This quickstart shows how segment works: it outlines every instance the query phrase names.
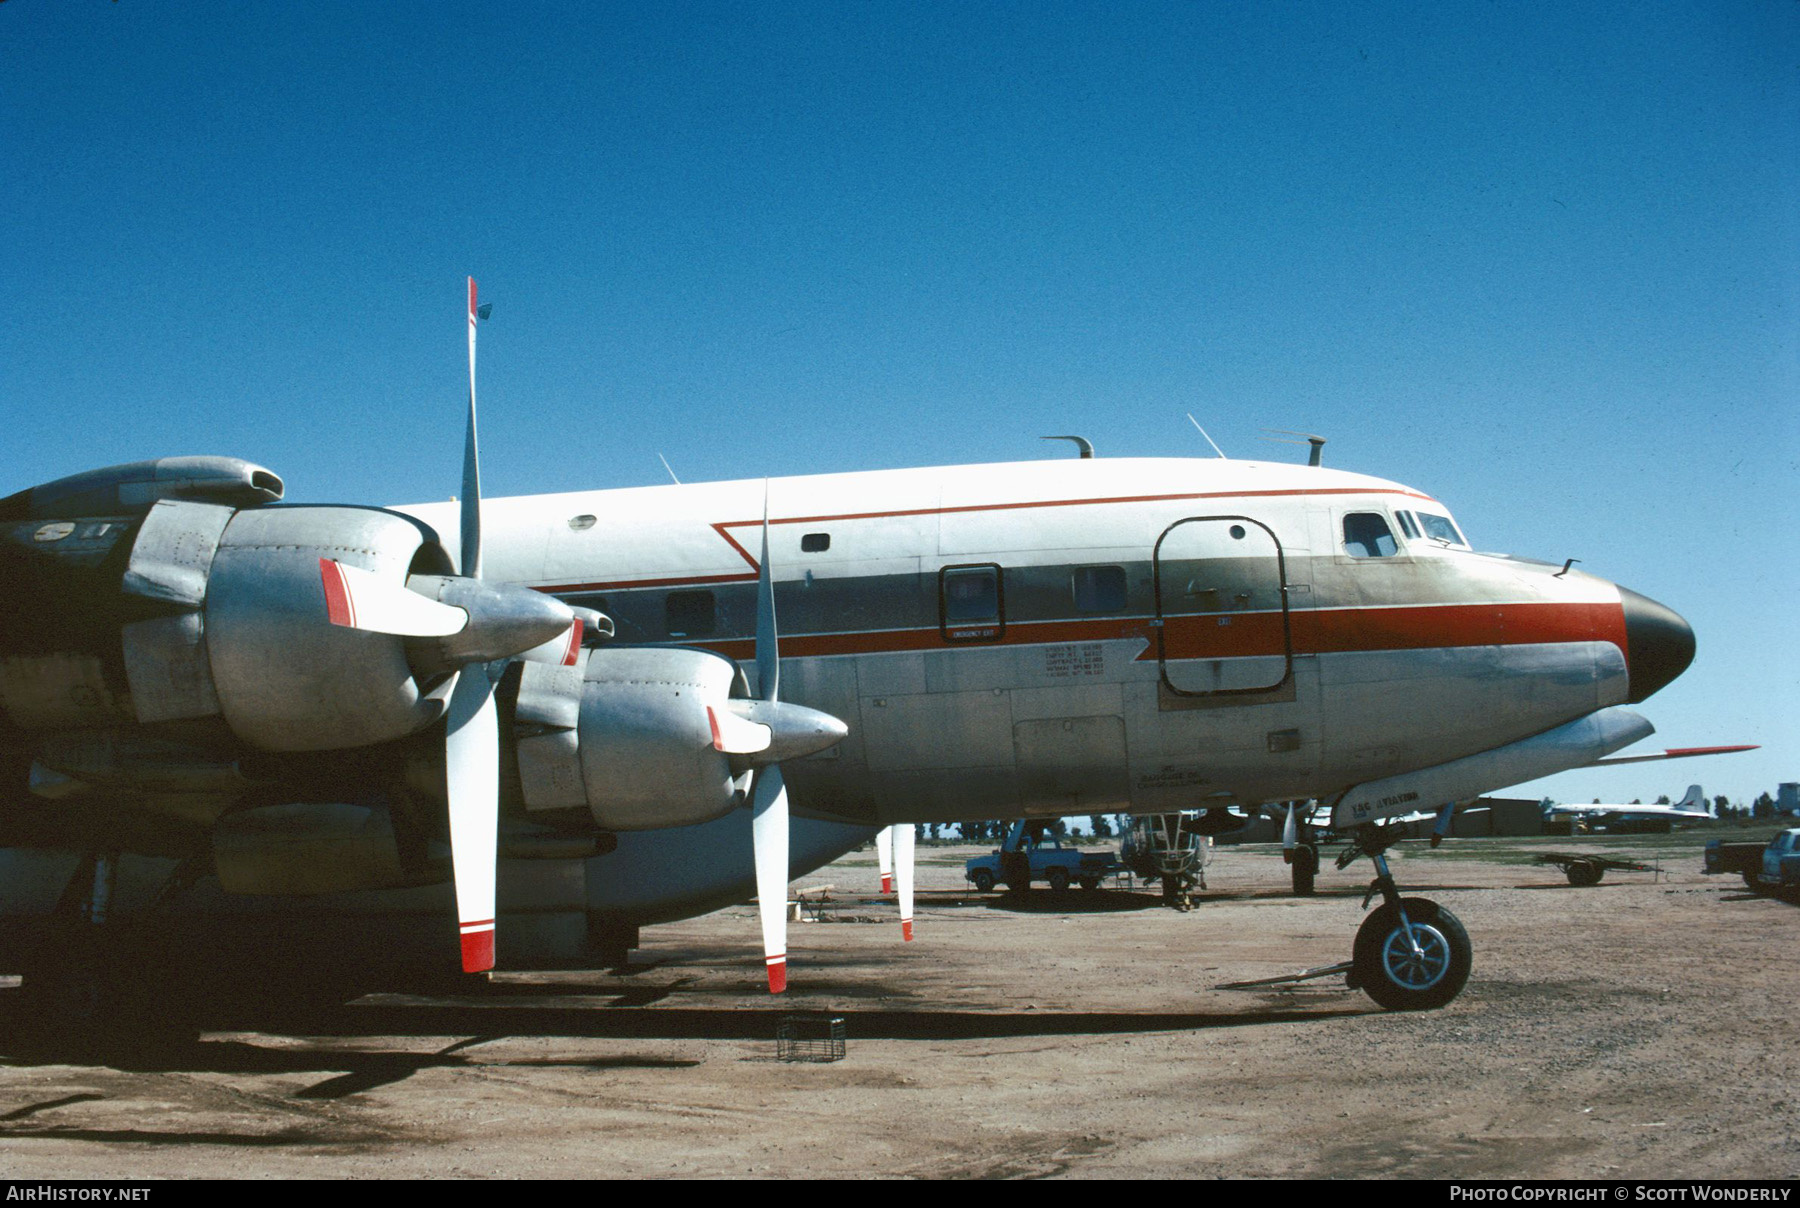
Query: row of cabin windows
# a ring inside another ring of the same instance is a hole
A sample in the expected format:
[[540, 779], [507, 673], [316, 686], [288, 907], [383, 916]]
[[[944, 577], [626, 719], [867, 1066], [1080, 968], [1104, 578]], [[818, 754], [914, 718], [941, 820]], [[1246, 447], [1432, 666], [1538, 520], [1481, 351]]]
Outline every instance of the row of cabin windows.
[[[952, 640], [990, 640], [999, 636], [1003, 626], [1003, 583], [1001, 567], [992, 564], [943, 568], [939, 575], [940, 623], [946, 637]], [[1096, 614], [1125, 611], [1127, 602], [1126, 573], [1122, 566], [1101, 565], [1076, 567], [1071, 574], [1071, 598], [1077, 613]], [[692, 640], [711, 636], [717, 632], [718, 614], [714, 592], [706, 589], [672, 591], [665, 599], [666, 632], [670, 638]]]
[[[1376, 512], [1347, 513], [1343, 520], [1343, 538], [1345, 551], [1355, 558], [1371, 558], [1393, 556], [1399, 552], [1400, 547], [1384, 513]], [[1430, 513], [1399, 510], [1395, 514], [1407, 539], [1418, 541], [1431, 540], [1466, 549], [1467, 543], [1448, 516]]]

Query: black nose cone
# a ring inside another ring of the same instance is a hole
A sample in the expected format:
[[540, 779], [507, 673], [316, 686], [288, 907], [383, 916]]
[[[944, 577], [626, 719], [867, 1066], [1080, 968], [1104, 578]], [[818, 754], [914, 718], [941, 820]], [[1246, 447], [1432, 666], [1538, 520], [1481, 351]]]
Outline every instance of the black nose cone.
[[1696, 648], [1693, 630], [1680, 615], [1659, 603], [1620, 586], [1626, 630], [1630, 701], [1636, 703], [1643, 701], [1682, 674], [1692, 661]]

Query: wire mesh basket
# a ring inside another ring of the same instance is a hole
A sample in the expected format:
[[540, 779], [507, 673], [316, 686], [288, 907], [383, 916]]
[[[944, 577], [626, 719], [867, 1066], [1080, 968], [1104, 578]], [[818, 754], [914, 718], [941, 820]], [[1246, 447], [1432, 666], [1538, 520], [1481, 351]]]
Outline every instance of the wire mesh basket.
[[842, 1015], [818, 1014], [791, 1014], [782, 1017], [778, 1024], [777, 1037], [777, 1060], [785, 1062], [830, 1062], [842, 1060], [846, 1055], [845, 1019]]

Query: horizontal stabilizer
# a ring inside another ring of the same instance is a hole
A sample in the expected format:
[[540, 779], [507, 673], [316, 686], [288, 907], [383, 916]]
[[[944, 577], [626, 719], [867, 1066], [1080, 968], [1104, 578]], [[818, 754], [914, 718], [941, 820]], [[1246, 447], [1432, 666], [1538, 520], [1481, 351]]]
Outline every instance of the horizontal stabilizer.
[[1612, 765], [1741, 752], [1758, 749], [1758, 745], [1752, 744], [1668, 749], [1655, 753], [1611, 757], [1595, 760], [1591, 766]]

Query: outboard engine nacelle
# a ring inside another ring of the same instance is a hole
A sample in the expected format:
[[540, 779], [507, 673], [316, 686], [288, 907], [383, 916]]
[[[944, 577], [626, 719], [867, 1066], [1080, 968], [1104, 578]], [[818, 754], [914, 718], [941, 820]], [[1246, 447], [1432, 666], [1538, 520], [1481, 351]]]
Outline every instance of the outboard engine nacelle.
[[[337, 561], [403, 590], [410, 576], [448, 576], [454, 569], [431, 528], [409, 516], [369, 507], [254, 507], [280, 495], [280, 479], [256, 466], [223, 458], [179, 458], [90, 472], [0, 499], [0, 567], [9, 591], [0, 606], [0, 717], [23, 730], [42, 731], [219, 718], [239, 740], [266, 751], [331, 750], [391, 741], [424, 728], [443, 715], [442, 674], [401, 636], [333, 624], [321, 584], [321, 561]], [[111, 515], [76, 512], [102, 506]]]
[[[745, 699], [736, 663], [714, 653], [682, 648], [606, 648], [591, 651], [573, 668], [530, 663], [523, 668], [515, 712], [519, 773], [525, 802], [529, 811], [586, 807], [603, 831], [629, 831], [705, 823], [746, 802], [752, 768], [777, 759], [797, 758], [836, 744], [848, 731], [839, 719], [802, 706]], [[753, 741], [740, 741], [749, 726]]]

